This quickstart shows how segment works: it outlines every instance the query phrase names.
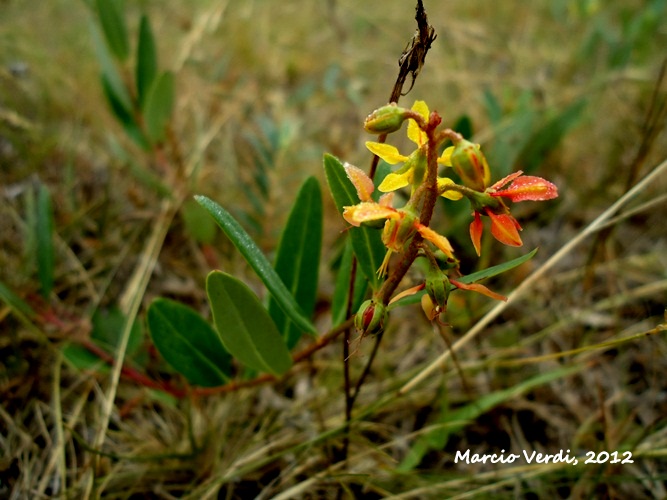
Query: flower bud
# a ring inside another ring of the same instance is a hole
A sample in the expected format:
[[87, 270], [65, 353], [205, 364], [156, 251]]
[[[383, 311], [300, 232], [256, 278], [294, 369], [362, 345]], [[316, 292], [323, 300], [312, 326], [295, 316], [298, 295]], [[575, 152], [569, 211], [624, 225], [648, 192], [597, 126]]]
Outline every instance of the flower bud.
[[425, 288], [428, 295], [438, 311], [439, 312], [444, 312], [446, 308], [448, 297], [452, 287], [447, 276], [441, 272], [435, 273], [435, 272], [428, 275], [425, 282]]
[[490, 170], [486, 159], [481, 151], [479, 146], [469, 141], [462, 139], [457, 142], [451, 155], [451, 163], [456, 172], [465, 186], [478, 191], [484, 191], [490, 182]]
[[374, 299], [369, 299], [362, 304], [355, 317], [355, 327], [362, 332], [362, 335], [371, 334], [377, 334], [382, 332], [388, 317], [387, 307]]
[[367, 132], [375, 134], [384, 134], [394, 132], [400, 129], [404, 120], [406, 119], [406, 114], [408, 110], [398, 107], [395, 103], [391, 103], [372, 112], [365, 120], [364, 127]]

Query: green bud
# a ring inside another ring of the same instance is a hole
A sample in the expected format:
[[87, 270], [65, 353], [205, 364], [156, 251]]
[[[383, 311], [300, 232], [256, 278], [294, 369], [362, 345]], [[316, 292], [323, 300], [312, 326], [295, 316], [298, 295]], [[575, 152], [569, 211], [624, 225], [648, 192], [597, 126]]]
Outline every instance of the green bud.
[[406, 114], [408, 110], [398, 107], [395, 103], [391, 103], [372, 112], [365, 120], [364, 127], [367, 132], [375, 134], [383, 134], [395, 132], [401, 128], [403, 122], [406, 118]]
[[480, 146], [461, 138], [456, 144], [451, 156], [451, 162], [453, 167], [465, 186], [478, 191], [484, 191], [490, 182], [490, 170], [486, 159], [479, 147]]
[[374, 299], [369, 299], [362, 304], [355, 317], [355, 327], [362, 332], [362, 335], [371, 334], [377, 334], [382, 332], [388, 317], [387, 307]]
[[443, 272], [435, 271], [430, 272], [425, 281], [425, 288], [427, 293], [435, 307], [437, 313], [444, 312], [446, 309], [448, 298], [452, 287], [448, 278]]

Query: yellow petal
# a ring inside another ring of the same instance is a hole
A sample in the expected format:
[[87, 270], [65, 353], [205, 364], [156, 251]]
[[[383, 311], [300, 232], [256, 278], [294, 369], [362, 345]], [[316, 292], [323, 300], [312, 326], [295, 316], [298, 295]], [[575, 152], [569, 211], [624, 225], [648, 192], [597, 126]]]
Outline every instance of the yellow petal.
[[343, 166], [348, 177], [355, 187], [360, 200], [363, 201], [371, 201], [371, 195], [374, 190], [374, 186], [373, 182], [367, 174], [357, 167], [346, 162]]
[[441, 250], [449, 257], [453, 258], [453, 249], [450, 243], [447, 238], [437, 233], [431, 229], [427, 227], [420, 224], [418, 230], [423, 237], [427, 240], [433, 243], [437, 248]]
[[410, 178], [412, 174], [412, 170], [410, 170], [402, 174], [391, 173], [386, 176], [382, 182], [378, 187], [379, 191], [383, 192], [387, 192], [394, 191], [398, 189], [402, 188], [410, 184]]
[[[464, 196], [457, 191], [451, 190], [447, 190], [442, 193], [441, 196], [454, 201], [459, 200]], [[449, 178], [438, 178], [437, 181], [438, 190], [440, 191], [450, 184], [456, 184], [453, 180]]]
[[420, 100], [416, 100], [411, 109], [416, 112], [422, 115], [422, 117], [426, 120], [428, 120], [429, 116], [429, 109], [425, 101]]
[[391, 145], [380, 143], [367, 141], [365, 144], [368, 149], [373, 153], [382, 159], [389, 164], [393, 165], [394, 164], [406, 161], [408, 158], [400, 153], [396, 147]]
[[373, 202], [363, 202], [353, 206], [344, 207], [343, 217], [348, 222], [354, 226], [358, 226], [363, 222], [381, 219], [394, 218], [400, 217], [396, 210], [392, 208], [383, 206]]
[[454, 146], [450, 146], [443, 151], [442, 155], [438, 158], [437, 162], [440, 164], [447, 166], [452, 166], [451, 161], [451, 156], [454, 149]]
[[[419, 146], [425, 144], [427, 140], [426, 134], [420, 129], [414, 120], [410, 120], [408, 124], [407, 135], [410, 140]], [[429, 109], [425, 102], [417, 100], [412, 107], [412, 110], [422, 115], [425, 120], [428, 121], [429, 115]]]

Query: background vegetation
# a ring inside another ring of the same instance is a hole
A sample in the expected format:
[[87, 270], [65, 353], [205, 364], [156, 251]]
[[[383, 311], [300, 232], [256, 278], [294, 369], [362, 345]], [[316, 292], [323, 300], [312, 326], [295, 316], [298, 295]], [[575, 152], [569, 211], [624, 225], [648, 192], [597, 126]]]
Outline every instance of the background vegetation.
[[[85, 1], [0, 2], [0, 328], [0, 495], [15, 498], [67, 497], [316, 498], [354, 497], [433, 498], [475, 496], [655, 498], [666, 497], [667, 399], [664, 313], [667, 300], [667, 253], [664, 161], [667, 156], [666, 1], [426, 1], [425, 6], [438, 35], [405, 105], [421, 98], [483, 145], [496, 179], [517, 167], [551, 179], [560, 187], [559, 200], [515, 209], [527, 250], [506, 249], [489, 240], [479, 263], [467, 238], [467, 218], [442, 230], [463, 247], [463, 267], [469, 271], [508, 260], [540, 246], [533, 261], [491, 283], [494, 290], [508, 294], [575, 237], [584, 237], [521, 296], [456, 353], [456, 360], [400, 395], [396, 392], [474, 326], [493, 304], [485, 298], [452, 295], [445, 341], [414, 307], [397, 310], [355, 408], [348, 461], [338, 461], [344, 422], [341, 345], [330, 345], [276, 383], [199, 398], [177, 398], [164, 387], [183, 387], [183, 381], [158, 356], [145, 331], [145, 308], [158, 295], [191, 305], [209, 318], [203, 281], [210, 269], [222, 269], [247, 282], [261, 295], [264, 290], [233, 247], [190, 200], [190, 194], [204, 194], [230, 209], [267, 253], [273, 252], [300, 183], [311, 174], [323, 181], [322, 156], [326, 151], [366, 169], [370, 162], [361, 125], [365, 116], [387, 100], [397, 73], [397, 60], [415, 30], [414, 5], [406, 0], [301, 2], [291, 1], [124, 1], [127, 21], [134, 37], [142, 12], [151, 18], [161, 66], [176, 74], [173, 135], [186, 164], [196, 171], [183, 208], [166, 218], [160, 208], [170, 196], [165, 167], [126, 137], [105, 102], [91, 29], [96, 19]], [[543, 465], [453, 463], [456, 449], [481, 453], [566, 450], [580, 458], [587, 452], [632, 450], [635, 464]], [[325, 192], [325, 230], [315, 322], [322, 331], [327, 330], [343, 221]], [[135, 302], [139, 312], [124, 374], [116, 385], [107, 364], [72, 355], [71, 346], [107, 346], [95, 354], [113, 353], [128, 311]], [[650, 172], [664, 172], [642, 187], [609, 225], [590, 234], [583, 229]], [[352, 372], [358, 377], [372, 342], [353, 343]], [[149, 231], [162, 223], [166, 232], [163, 245], [147, 249]], [[151, 263], [145, 290], [133, 280], [148, 258]], [[53, 263], [43, 251], [53, 243]]]

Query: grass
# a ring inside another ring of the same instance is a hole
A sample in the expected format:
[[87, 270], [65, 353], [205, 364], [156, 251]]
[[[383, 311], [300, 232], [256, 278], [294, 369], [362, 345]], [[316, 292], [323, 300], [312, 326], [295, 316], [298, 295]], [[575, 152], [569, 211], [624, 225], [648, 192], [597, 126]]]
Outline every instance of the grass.
[[[165, 179], [124, 136], [105, 104], [89, 33], [90, 14], [85, 4], [55, 0], [27, 10], [24, 2], [4, 2], [0, 31], [0, 279], [27, 308], [0, 305], [0, 495], [9, 497], [202, 498], [387, 498], [554, 497], [661, 498], [667, 494], [665, 403], [667, 271], [665, 209], [665, 81], [660, 79], [665, 40], [665, 2], [425, 2], [438, 37], [405, 104], [423, 98], [452, 124], [465, 114], [495, 169], [525, 167], [556, 182], [562, 196], [546, 208], [517, 207], [526, 249], [541, 247], [536, 259], [489, 285], [513, 298], [495, 308], [487, 298], [452, 295], [447, 329], [434, 328], [413, 308], [397, 309], [354, 409], [347, 462], [337, 459], [345, 435], [342, 346], [329, 345], [278, 382], [214, 396], [179, 400], [123, 374], [119, 366], [83, 371], [62, 354], [66, 341], [85, 342], [96, 332], [91, 317], [117, 308], [143, 325], [146, 307], [157, 295], [173, 298], [208, 313], [203, 284], [208, 270], [219, 267], [262, 289], [230, 244], [218, 232], [193, 235], [178, 207], [181, 195], [201, 193], [229, 206], [267, 253], [273, 250], [299, 184], [309, 174], [323, 180], [321, 157], [326, 151], [366, 169], [370, 162], [361, 125], [367, 113], [385, 102], [397, 73], [396, 61], [414, 31], [414, 6], [395, 0], [378, 6], [343, 0], [324, 2], [127, 2], [127, 19], [135, 30], [142, 9], [149, 13], [158, 37], [161, 64], [176, 71], [178, 92], [174, 125], [187, 168], [198, 172], [195, 181], [179, 187], [176, 198], [165, 198], [158, 181]], [[634, 464], [473, 464], [453, 463], [457, 449], [481, 453], [567, 450], [584, 460], [586, 451], [633, 451]], [[27, 193], [40, 183], [49, 188], [55, 209], [54, 292], [41, 298], [38, 264]], [[316, 322], [323, 332], [328, 326], [337, 238], [344, 226], [325, 192], [325, 239]], [[127, 363], [154, 380], [181, 384], [145, 339], [134, 348], [127, 328], [120, 349]], [[496, 264], [522, 254], [487, 241], [481, 266]], [[373, 342], [354, 342], [351, 364], [353, 379], [360, 374]], [[476, 266], [464, 224], [457, 228], [466, 266]]]

